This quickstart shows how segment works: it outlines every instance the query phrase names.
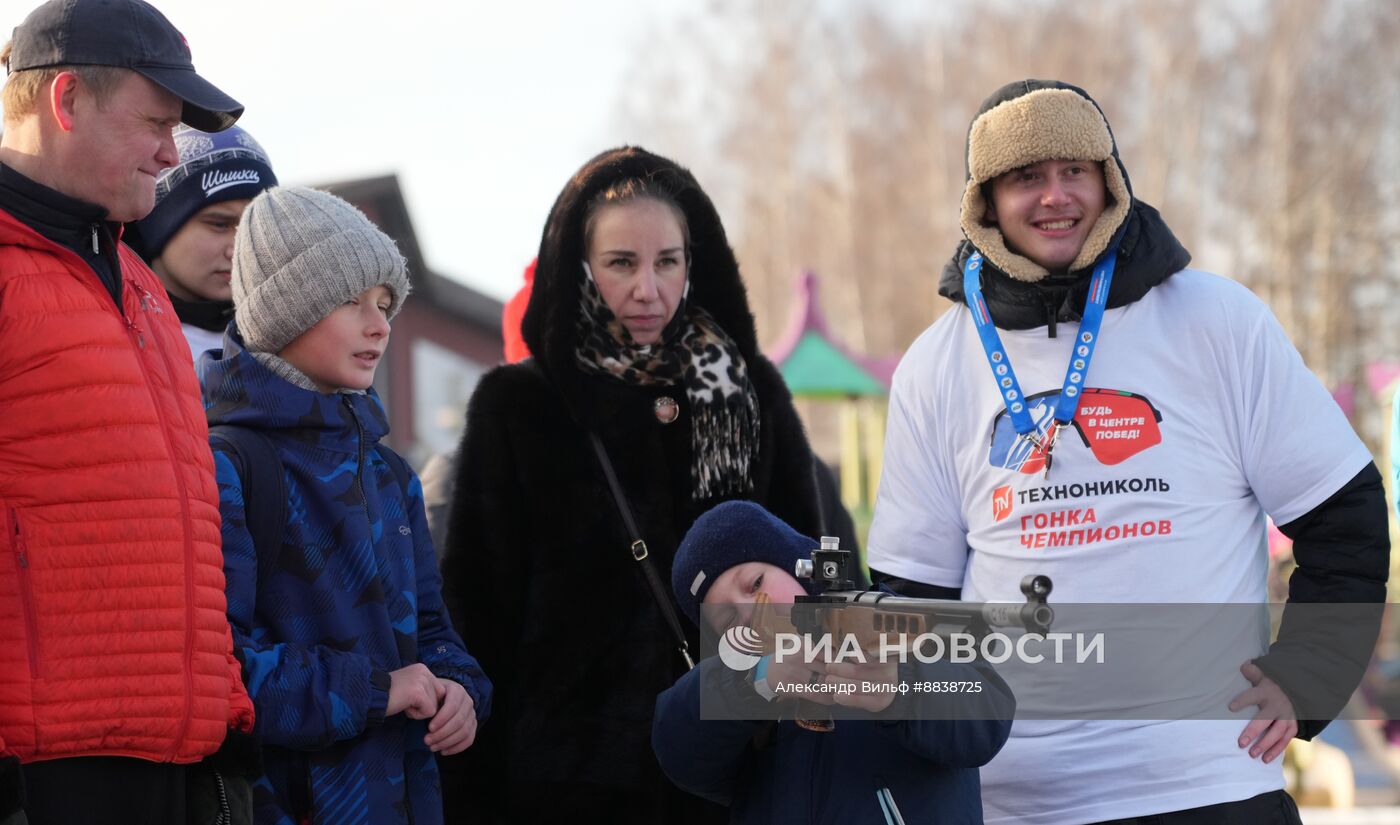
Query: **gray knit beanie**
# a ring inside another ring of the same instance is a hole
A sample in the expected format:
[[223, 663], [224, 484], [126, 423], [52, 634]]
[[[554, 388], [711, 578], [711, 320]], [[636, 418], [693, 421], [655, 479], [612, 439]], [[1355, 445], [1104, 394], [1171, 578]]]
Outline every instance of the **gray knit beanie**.
[[397, 314], [410, 290], [405, 261], [393, 241], [351, 204], [329, 193], [303, 187], [278, 187], [265, 190], [248, 205], [236, 235], [232, 271], [232, 291], [237, 325], [250, 352], [278, 352], [350, 298], [381, 284], [391, 292], [390, 320]]

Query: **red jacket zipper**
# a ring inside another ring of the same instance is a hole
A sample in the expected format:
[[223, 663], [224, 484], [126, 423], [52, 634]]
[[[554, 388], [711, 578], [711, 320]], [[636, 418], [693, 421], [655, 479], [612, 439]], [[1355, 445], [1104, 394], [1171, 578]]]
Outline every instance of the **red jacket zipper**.
[[[137, 348], [136, 359], [146, 379], [146, 384], [158, 417], [178, 491], [185, 544], [184, 555], [186, 621], [184, 647], [185, 706], [179, 731], [168, 752], [168, 758], [172, 760], [178, 755], [192, 722], [194, 686], [193, 679], [193, 652], [195, 631], [193, 565], [193, 533], [186, 486], [181, 476], [171, 433], [171, 424], [152, 383], [151, 368], [146, 359], [145, 348], [145, 333], [131, 318], [123, 305], [122, 314], [127, 322], [129, 332]], [[170, 364], [158, 341], [157, 348], [161, 350], [172, 392], [174, 387], [174, 377], [170, 372]], [[140, 289], [133, 281], [123, 278], [139, 302], [141, 298]]]
[[[181, 495], [181, 508], [186, 540], [185, 564], [186, 578], [187, 643], [185, 651], [185, 672], [187, 683], [187, 700], [189, 710], [177, 742], [183, 743], [193, 716], [193, 698], [194, 694], [193, 671], [195, 624], [194, 548], [192, 519], [190, 515], [187, 495]], [[176, 366], [172, 363], [168, 346], [158, 346], [169, 386], [174, 390], [177, 384]], [[140, 291], [140, 308], [144, 313], [161, 312], [157, 300], [150, 292], [132, 282], [133, 289]], [[171, 460], [177, 483], [183, 491], [185, 486], [179, 475], [179, 467], [175, 463], [174, 445], [166, 436], [171, 450]], [[230, 694], [227, 698], [232, 705], [232, 698]]]

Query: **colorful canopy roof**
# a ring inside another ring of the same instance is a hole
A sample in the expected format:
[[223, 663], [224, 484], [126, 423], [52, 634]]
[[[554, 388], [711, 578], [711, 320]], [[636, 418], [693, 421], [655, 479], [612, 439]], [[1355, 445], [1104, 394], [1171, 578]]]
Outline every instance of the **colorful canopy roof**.
[[817, 301], [817, 275], [806, 271], [798, 280], [796, 301], [788, 327], [775, 346], [770, 349], [769, 355], [779, 368], [790, 390], [795, 396], [819, 397], [884, 396], [888, 394], [891, 378], [899, 357], [872, 358], [853, 354], [831, 335]]

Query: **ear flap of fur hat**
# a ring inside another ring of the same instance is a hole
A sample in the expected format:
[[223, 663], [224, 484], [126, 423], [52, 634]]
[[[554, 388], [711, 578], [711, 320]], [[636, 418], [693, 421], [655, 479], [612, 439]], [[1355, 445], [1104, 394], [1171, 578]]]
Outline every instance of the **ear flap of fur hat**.
[[398, 313], [411, 289], [404, 260], [394, 242], [353, 205], [329, 193], [304, 187], [276, 187], [263, 192], [248, 205], [236, 236], [231, 276], [236, 323], [250, 351], [277, 353], [343, 303], [373, 287], [383, 285], [391, 292], [390, 320]]
[[749, 501], [728, 501], [715, 506], [696, 519], [678, 547], [672, 566], [672, 588], [679, 607], [695, 624], [700, 625], [699, 606], [718, 577], [732, 567], [745, 562], [766, 562], [791, 573], [797, 560], [811, 557], [811, 552], [819, 547], [818, 542], [806, 537], [756, 503]]
[[987, 108], [976, 117], [969, 131], [967, 149], [968, 179], [962, 202], [960, 220], [965, 235], [998, 269], [1019, 280], [1035, 283], [1049, 274], [1045, 268], [1008, 248], [1000, 228], [986, 220], [987, 204], [982, 185], [1006, 172], [1045, 160], [1079, 160], [1100, 162], [1111, 200], [1090, 232], [1076, 260], [1070, 266], [1071, 272], [1089, 266], [1102, 254], [1129, 213], [1132, 195], [1115, 153], [1114, 139], [1106, 119], [1092, 101], [1071, 87], [1036, 88]]

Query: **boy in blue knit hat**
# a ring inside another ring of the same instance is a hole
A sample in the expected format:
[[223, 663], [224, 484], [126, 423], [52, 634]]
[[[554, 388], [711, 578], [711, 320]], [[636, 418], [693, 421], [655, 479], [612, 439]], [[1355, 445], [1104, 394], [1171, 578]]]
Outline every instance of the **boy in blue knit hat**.
[[[707, 658], [658, 698], [652, 743], [664, 771], [679, 787], [731, 807], [731, 822], [854, 823], [889, 824], [907, 822], [974, 823], [982, 822], [978, 768], [994, 756], [1008, 736], [1014, 701], [1007, 686], [989, 667], [939, 664], [938, 679], [977, 680], [983, 693], [965, 696], [955, 719], [919, 719], [894, 692], [802, 693], [819, 704], [838, 704], [867, 713], [853, 722], [846, 713], [830, 732], [817, 732], [786, 717], [781, 722], [700, 718], [700, 691], [714, 691], [732, 705], [762, 708], [798, 686], [924, 679], [923, 665], [778, 662], [769, 654], [746, 672], [735, 671], [718, 656]], [[755, 604], [787, 605], [809, 590], [789, 573], [799, 559], [807, 559], [818, 545], [755, 503], [734, 500], [717, 506], [697, 519], [679, 547], [673, 565], [672, 587], [679, 606], [698, 625], [703, 618], [717, 632], [752, 622]]]
[[194, 359], [204, 351], [218, 347], [233, 310], [231, 279], [234, 238], [246, 207], [255, 196], [279, 183], [265, 151], [249, 133], [237, 125], [217, 134], [182, 125], [173, 132], [180, 163], [162, 172], [157, 179], [155, 208], [144, 218], [130, 227], [129, 241], [159, 277], [180, 320]]

